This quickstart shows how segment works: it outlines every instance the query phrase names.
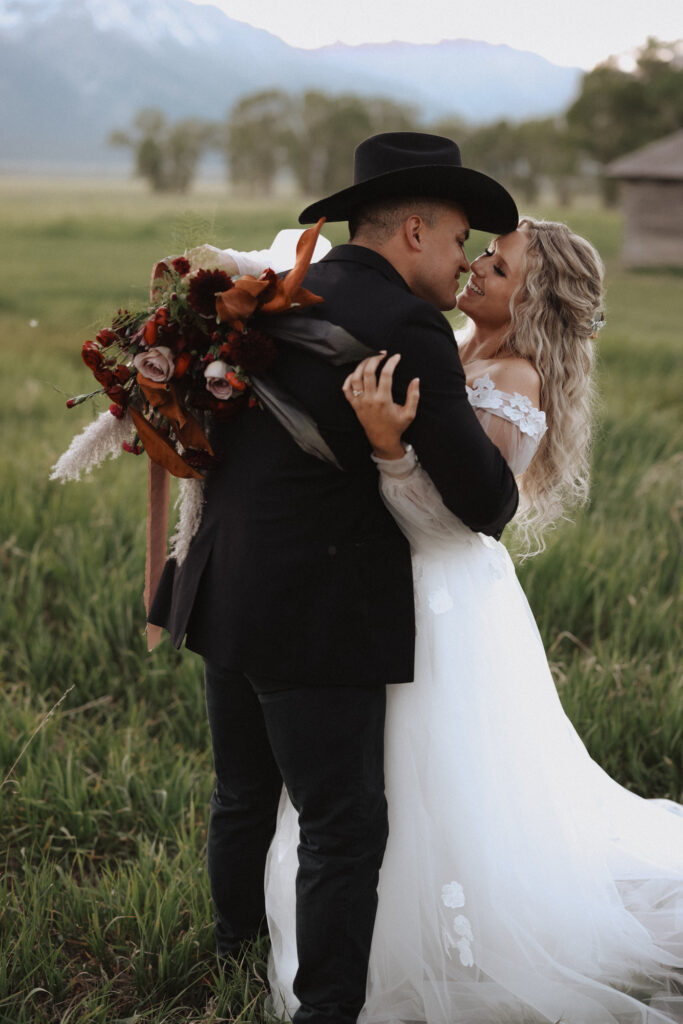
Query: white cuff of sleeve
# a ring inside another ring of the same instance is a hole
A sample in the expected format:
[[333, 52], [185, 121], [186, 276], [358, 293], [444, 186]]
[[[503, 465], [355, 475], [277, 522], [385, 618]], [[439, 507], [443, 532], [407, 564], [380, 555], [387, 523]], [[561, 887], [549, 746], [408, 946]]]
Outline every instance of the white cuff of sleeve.
[[395, 478], [404, 478], [410, 475], [418, 464], [418, 459], [413, 447], [409, 444], [404, 444], [405, 454], [402, 458], [393, 460], [386, 460], [379, 458], [373, 454], [371, 458], [377, 464], [378, 468], [383, 475]]

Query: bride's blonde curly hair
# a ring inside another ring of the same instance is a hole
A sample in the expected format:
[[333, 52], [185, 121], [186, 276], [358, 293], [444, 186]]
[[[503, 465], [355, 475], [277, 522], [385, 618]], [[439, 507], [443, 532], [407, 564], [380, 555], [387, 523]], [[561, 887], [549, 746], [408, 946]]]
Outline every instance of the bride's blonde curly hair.
[[547, 430], [533, 459], [520, 480], [520, 510], [515, 521], [519, 539], [529, 555], [545, 550], [544, 531], [559, 519], [566, 518], [567, 509], [584, 504], [588, 500], [590, 477], [589, 453], [591, 448], [595, 394], [593, 379], [595, 324], [602, 314], [604, 266], [599, 255], [589, 242], [572, 232], [564, 223], [523, 218], [519, 222], [531, 237], [524, 258], [522, 282], [511, 299], [511, 322], [500, 350], [527, 359], [535, 367], [541, 378], [540, 405], [546, 416]]

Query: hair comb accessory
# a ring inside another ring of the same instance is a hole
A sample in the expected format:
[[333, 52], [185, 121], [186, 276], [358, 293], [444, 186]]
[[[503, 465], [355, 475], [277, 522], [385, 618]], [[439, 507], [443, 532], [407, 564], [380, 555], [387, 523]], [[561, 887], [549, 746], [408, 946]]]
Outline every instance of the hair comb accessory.
[[602, 312], [599, 318], [591, 322], [591, 338], [596, 338], [600, 330], [604, 327], [606, 322], [604, 312]]

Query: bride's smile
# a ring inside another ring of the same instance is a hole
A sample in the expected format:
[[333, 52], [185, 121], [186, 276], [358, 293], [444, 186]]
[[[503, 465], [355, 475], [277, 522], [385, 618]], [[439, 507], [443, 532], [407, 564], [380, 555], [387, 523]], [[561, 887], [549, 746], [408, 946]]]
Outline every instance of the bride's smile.
[[498, 331], [509, 323], [511, 306], [524, 275], [524, 259], [529, 240], [528, 234], [522, 227], [515, 231], [492, 241], [488, 249], [471, 263], [471, 275], [465, 287], [458, 296], [457, 306], [460, 311], [467, 314], [476, 324], [478, 328], [490, 331]]

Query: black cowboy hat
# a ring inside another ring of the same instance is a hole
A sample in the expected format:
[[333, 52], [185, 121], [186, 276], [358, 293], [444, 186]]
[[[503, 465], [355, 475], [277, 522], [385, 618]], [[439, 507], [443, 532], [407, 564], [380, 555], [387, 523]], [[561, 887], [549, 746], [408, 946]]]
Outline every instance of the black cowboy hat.
[[298, 217], [301, 224], [311, 223], [324, 216], [328, 221], [347, 221], [355, 209], [375, 200], [390, 198], [426, 198], [450, 200], [459, 204], [465, 212], [472, 228], [503, 235], [517, 228], [518, 212], [512, 197], [499, 183], [482, 173], [462, 166], [459, 146], [448, 138], [424, 133], [406, 132], [376, 134], [360, 143], [355, 152], [353, 185], [307, 207]]

